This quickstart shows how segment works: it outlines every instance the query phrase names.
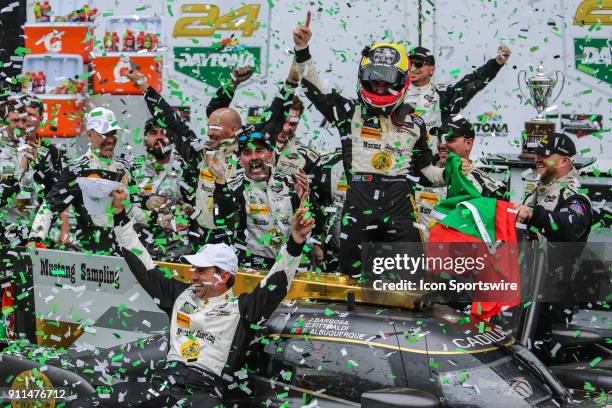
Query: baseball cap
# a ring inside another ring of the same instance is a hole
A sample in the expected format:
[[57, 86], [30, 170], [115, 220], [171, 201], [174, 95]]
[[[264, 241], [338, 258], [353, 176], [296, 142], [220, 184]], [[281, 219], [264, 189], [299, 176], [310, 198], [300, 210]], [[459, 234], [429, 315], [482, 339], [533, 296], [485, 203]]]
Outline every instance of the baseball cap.
[[208, 267], [215, 266], [224, 271], [227, 271], [234, 275], [238, 272], [238, 259], [233, 248], [223, 242], [219, 244], [206, 244], [198, 253], [191, 255], [183, 256], [183, 258], [192, 265], [196, 267]]
[[424, 62], [430, 65], [435, 65], [435, 58], [433, 54], [429, 49], [419, 46], [412, 49], [409, 55], [411, 60], [419, 60]]
[[460, 117], [455, 119], [448, 120], [443, 122], [440, 127], [433, 127], [430, 129], [430, 133], [432, 136], [436, 136], [442, 140], [442, 142], [452, 139], [456, 137], [464, 137], [468, 139], [475, 138], [475, 132], [471, 123], [464, 118]]
[[116, 118], [114, 112], [105, 108], [99, 107], [92, 110], [85, 116], [85, 120], [86, 130], [93, 130], [100, 134], [106, 134], [110, 132], [119, 130], [123, 131], [124, 129], [118, 126]]
[[250, 144], [256, 143], [260, 143], [264, 145], [268, 149], [272, 150], [272, 146], [270, 142], [268, 137], [262, 133], [258, 132], [251, 132], [245, 131], [238, 139], [239, 152], [243, 152], [241, 151]]
[[145, 135], [150, 129], [156, 128], [154, 127], [159, 127], [164, 128], [158, 122], [157, 118], [153, 117], [151, 118], [149, 118], [145, 123], [144, 127], [144, 131]]
[[543, 137], [538, 141], [538, 145], [535, 150], [537, 154], [544, 156], [548, 156], [555, 153], [561, 155], [571, 157], [576, 154], [576, 148], [574, 143], [570, 137], [564, 133], [549, 133], [548, 135]]

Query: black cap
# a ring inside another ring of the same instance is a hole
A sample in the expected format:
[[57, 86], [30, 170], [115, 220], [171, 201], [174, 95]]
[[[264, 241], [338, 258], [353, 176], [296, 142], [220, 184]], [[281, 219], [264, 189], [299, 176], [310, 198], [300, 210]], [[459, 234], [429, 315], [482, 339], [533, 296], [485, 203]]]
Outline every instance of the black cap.
[[272, 150], [272, 146], [270, 141], [268, 137], [262, 133], [258, 132], [253, 132], [246, 130], [239, 136], [238, 140], [238, 144], [239, 152], [242, 152], [242, 150], [251, 144], [255, 143], [259, 143], [265, 146], [266, 149]]
[[544, 136], [540, 139], [536, 148], [536, 153], [543, 156], [548, 156], [555, 153], [561, 155], [571, 157], [576, 154], [576, 148], [574, 143], [570, 137], [564, 133], [549, 133], [548, 135]]
[[447, 140], [456, 137], [475, 138], [475, 132], [473, 126], [470, 122], [463, 118], [455, 118], [457, 119], [446, 120], [442, 123], [440, 127], [432, 127], [430, 130], [430, 134], [439, 138], [443, 138]]
[[145, 135], [150, 129], [157, 127], [163, 128], [163, 126], [162, 126], [158, 123], [157, 118], [153, 117], [151, 118], [149, 118], [145, 123], [144, 127], [144, 131]]
[[427, 64], [431, 65], [435, 65], [435, 59], [433, 53], [428, 49], [420, 46], [412, 49], [410, 53], [410, 60], [418, 60], [422, 61]]

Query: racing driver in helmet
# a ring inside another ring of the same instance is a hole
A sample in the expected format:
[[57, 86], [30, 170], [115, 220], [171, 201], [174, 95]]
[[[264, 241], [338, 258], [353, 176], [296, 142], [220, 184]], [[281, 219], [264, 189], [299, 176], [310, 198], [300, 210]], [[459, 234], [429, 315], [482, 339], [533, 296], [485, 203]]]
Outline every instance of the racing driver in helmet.
[[349, 187], [344, 205], [340, 241], [340, 269], [344, 274], [355, 276], [360, 273], [361, 244], [365, 242], [421, 242], [422, 238], [417, 223], [413, 195], [414, 185], [423, 176], [435, 185], [443, 185], [443, 169], [432, 166], [433, 156], [427, 142], [427, 134], [423, 120], [412, 114], [409, 106], [402, 104], [410, 83], [411, 64], [405, 49], [397, 44], [378, 42], [364, 49], [358, 71], [357, 99], [347, 99], [334, 90], [330, 93], [324, 92], [309, 50], [308, 43], [312, 35], [309, 27], [311, 15], [308, 11], [305, 24], [295, 27], [293, 34], [297, 67], [306, 95], [327, 120], [337, 128], [341, 137], [343, 161]]

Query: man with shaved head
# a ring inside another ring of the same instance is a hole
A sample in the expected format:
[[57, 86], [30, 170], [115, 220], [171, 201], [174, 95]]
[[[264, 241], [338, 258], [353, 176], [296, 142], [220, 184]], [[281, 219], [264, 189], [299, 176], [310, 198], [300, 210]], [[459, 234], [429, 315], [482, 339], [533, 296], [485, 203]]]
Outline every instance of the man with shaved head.
[[[191, 187], [196, 185], [195, 194], [195, 212], [191, 217], [197, 221], [192, 227], [192, 233], [199, 237], [200, 244], [220, 241], [224, 235], [215, 233], [215, 227], [213, 215], [213, 200], [212, 195], [215, 185], [213, 175], [209, 170], [205, 160], [206, 155], [213, 155], [225, 164], [226, 178], [231, 179], [235, 177], [237, 173], [242, 171], [238, 165], [236, 137], [242, 132], [242, 123], [241, 118], [237, 111], [233, 109], [214, 104], [214, 99], [207, 109], [209, 120], [207, 135], [210, 141], [203, 143], [200, 139], [178, 115], [159, 93], [150, 87], [145, 76], [136, 70], [131, 70], [126, 75], [134, 84], [142, 90], [150, 112], [155, 119], [158, 125], [166, 129], [168, 137], [175, 146], [176, 150], [190, 168], [199, 169], [195, 180], [186, 180]], [[244, 75], [243, 69], [235, 69], [232, 86], [236, 87], [250, 76], [250, 69], [248, 77]]]
[[[202, 243], [219, 241], [225, 237], [224, 232], [217, 233], [213, 215], [214, 209], [213, 193], [215, 186], [214, 177], [204, 159], [207, 154], [216, 157], [224, 166], [226, 172], [225, 179], [230, 181], [243, 172], [238, 164], [239, 160], [238, 149], [236, 140], [243, 130], [241, 118], [237, 111], [228, 107], [238, 85], [251, 77], [252, 71], [250, 67], [236, 67], [232, 72], [232, 80], [219, 88], [209, 104], [206, 111], [209, 121], [207, 134], [209, 141], [202, 146], [200, 139], [185, 123], [181, 121], [170, 105], [154, 90], [149, 86], [145, 76], [136, 70], [129, 71], [126, 75], [133, 83], [143, 91], [149, 109], [159, 124], [169, 130], [168, 135], [179, 153], [190, 167], [199, 169], [195, 197], [195, 211], [194, 216], [198, 226], [193, 232], [202, 238]], [[284, 100], [279, 98], [280, 102], [275, 100], [269, 108], [269, 113], [263, 113], [267, 120], [255, 127], [262, 130], [269, 123], [275, 123], [285, 118], [288, 107], [284, 107]]]

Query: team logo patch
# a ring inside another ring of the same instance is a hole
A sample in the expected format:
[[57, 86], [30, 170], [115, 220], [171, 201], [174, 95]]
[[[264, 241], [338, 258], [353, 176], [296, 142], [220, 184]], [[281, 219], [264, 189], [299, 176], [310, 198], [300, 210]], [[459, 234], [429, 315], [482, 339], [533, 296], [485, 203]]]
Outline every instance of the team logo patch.
[[274, 248], [281, 248], [285, 241], [284, 237], [276, 228], [272, 228], [267, 230], [265, 234], [259, 241], [261, 243], [269, 245]]
[[179, 310], [182, 312], [189, 314], [191, 314], [195, 312], [196, 308], [197, 307], [188, 302], [185, 302], [180, 308]]
[[270, 187], [271, 190], [276, 193], [280, 193], [283, 189], [283, 187], [282, 183], [274, 183], [276, 184], [272, 184]]
[[400, 59], [400, 55], [398, 51], [390, 47], [386, 47], [382, 46], [384, 47], [379, 47], [373, 50], [370, 54], [369, 58], [374, 64], [393, 65], [397, 63]]
[[557, 198], [557, 196], [555, 195], [549, 195], [544, 198], [544, 202], [554, 202]]
[[574, 202], [570, 204], [569, 208], [575, 212], [581, 215], [583, 215], [586, 213], [586, 209], [585, 208], [581, 203], [577, 202]]
[[256, 214], [265, 215], [269, 213], [269, 207], [266, 205], [260, 205], [252, 204], [254, 205], [249, 205], [249, 213], [252, 214]]
[[185, 328], [189, 328], [190, 326], [190, 317], [184, 314], [180, 313], [177, 312], [177, 324], [181, 327]]
[[189, 340], [183, 344], [180, 349], [180, 353], [182, 357], [186, 359], [188, 362], [197, 361], [200, 351], [201, 346], [199, 342], [193, 340]]
[[380, 152], [372, 156], [371, 163], [374, 168], [379, 171], [385, 171], [389, 170], [392, 166], [393, 162], [391, 155], [385, 152]]
[[366, 138], [368, 138], [380, 140], [382, 136], [382, 130], [380, 129], [368, 127], [363, 126], [361, 129], [361, 137]]
[[212, 173], [208, 170], [200, 170], [200, 177], [201, 179], [209, 182], [213, 182], [214, 181], [214, 177]]
[[338, 181], [336, 185], [336, 189], [339, 191], [347, 191], [348, 189], [348, 185], [346, 181]]

